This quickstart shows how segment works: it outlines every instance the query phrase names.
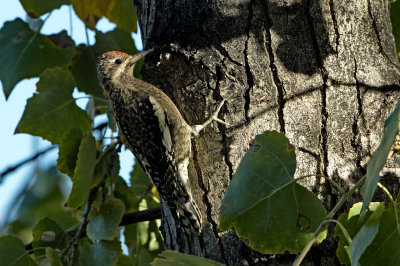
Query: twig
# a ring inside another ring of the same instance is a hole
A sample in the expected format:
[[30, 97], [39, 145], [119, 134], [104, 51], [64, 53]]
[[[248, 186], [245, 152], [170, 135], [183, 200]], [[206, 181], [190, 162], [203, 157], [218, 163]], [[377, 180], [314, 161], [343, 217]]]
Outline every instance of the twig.
[[[125, 214], [122, 218], [120, 223], [119, 226], [124, 226], [141, 222], [148, 221], [152, 221], [157, 219], [161, 219], [161, 209], [162, 208], [158, 207], [156, 208], [152, 208], [141, 211], [134, 212]], [[75, 229], [67, 232], [68, 236], [75, 237], [77, 234], [79, 229]], [[33, 248], [32, 243], [30, 243], [25, 245], [25, 249], [28, 250], [32, 250]], [[81, 236], [82, 237], [86, 236], [85, 235], [85, 234]]]
[[10, 167], [1, 173], [0, 174], [0, 183], [2, 182], [4, 177], [22, 166], [36, 159], [40, 156], [52, 150], [58, 146], [54, 145], [49, 147], [44, 150], [37, 153], [31, 157], [24, 160]]

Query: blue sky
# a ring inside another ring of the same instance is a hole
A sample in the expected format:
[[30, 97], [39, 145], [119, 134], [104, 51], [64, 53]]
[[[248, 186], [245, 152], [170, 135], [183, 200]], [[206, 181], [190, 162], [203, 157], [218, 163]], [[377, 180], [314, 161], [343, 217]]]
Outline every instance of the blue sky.
[[[14, 131], [23, 113], [28, 98], [30, 98], [35, 91], [38, 78], [21, 81], [15, 88], [6, 102], [1, 83], [0, 85], [0, 121], [1, 119], [0, 142], [1, 147], [0, 154], [0, 172], [13, 165], [47, 147], [51, 144], [39, 137], [35, 137], [25, 134], [18, 134], [14, 135]], [[5, 215], [8, 211], [10, 203], [13, 203], [15, 197], [25, 184], [30, 181], [30, 173], [35, 163], [45, 165], [56, 160], [59, 152], [56, 149], [43, 156], [38, 160], [26, 165], [18, 170], [7, 176], [0, 184], [0, 227], [5, 221]], [[54, 10], [42, 29], [40, 33], [47, 34], [57, 33], [64, 29], [70, 34], [69, 6], [62, 6], [59, 10]], [[2, 27], [6, 21], [11, 21], [18, 17], [26, 20], [26, 15], [19, 1], [8, 1], [0, 10], [0, 27]], [[76, 16], [72, 9], [72, 37], [76, 44], [82, 43], [86, 43], [85, 29], [84, 25]], [[120, 173], [123, 178], [128, 180], [133, 163], [133, 155], [128, 151], [124, 151], [120, 153], [121, 163], [121, 169]], [[98, 22], [97, 28], [104, 32], [114, 29], [114, 25], [104, 18]], [[137, 49], [141, 50], [142, 46], [139, 33], [133, 35]], [[94, 32], [89, 30], [89, 43], [94, 44]], [[83, 109], [86, 104], [86, 100], [80, 100], [76, 103]], [[78, 98], [81, 94], [76, 90], [74, 96]], [[95, 123], [107, 118], [104, 116], [96, 120]]]

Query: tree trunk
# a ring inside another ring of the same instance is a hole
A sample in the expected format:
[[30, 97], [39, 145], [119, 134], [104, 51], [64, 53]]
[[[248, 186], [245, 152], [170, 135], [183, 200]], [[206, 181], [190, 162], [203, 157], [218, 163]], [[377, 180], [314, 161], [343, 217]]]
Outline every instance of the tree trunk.
[[[230, 0], [216, 1], [194, 0], [135, 0], [144, 47], [157, 49], [148, 58], [143, 73], [144, 79], [166, 92], [173, 100], [190, 125], [201, 124], [224, 98], [228, 100], [219, 116], [231, 125], [216, 124], [208, 128], [193, 140], [193, 156], [190, 166], [193, 193], [203, 215], [205, 227], [195, 247], [189, 247], [183, 234], [177, 233], [170, 219], [167, 208], [163, 208], [163, 231], [166, 248], [207, 257], [229, 265], [278, 263], [291, 263], [296, 255], [267, 256], [253, 251], [232, 232], [218, 233], [220, 203], [229, 182], [253, 138], [266, 130], [276, 130], [284, 133], [296, 148], [297, 162], [296, 176], [315, 174], [328, 176], [345, 186], [354, 184], [366, 171], [366, 163], [379, 144], [383, 131], [384, 122], [400, 98], [399, 84], [400, 74], [391, 27], [388, 1], [359, 0], [355, 1], [333, 0], [320, 1], [304, 0]], [[323, 200], [326, 208], [332, 209], [340, 194], [323, 179], [310, 178], [302, 182]], [[334, 240], [326, 240], [323, 244], [313, 249], [305, 259], [316, 265], [336, 265]], [[398, 195], [399, 160], [398, 156], [388, 162], [385, 179], [392, 193]]]

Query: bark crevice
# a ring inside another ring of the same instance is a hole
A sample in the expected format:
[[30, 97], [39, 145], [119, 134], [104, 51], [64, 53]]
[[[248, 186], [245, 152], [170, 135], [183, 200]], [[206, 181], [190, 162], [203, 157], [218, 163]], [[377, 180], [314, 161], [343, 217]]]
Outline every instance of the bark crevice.
[[336, 48], [335, 50], [337, 55], [339, 54], [338, 50], [340, 39], [340, 35], [338, 27], [338, 25], [336, 17], [336, 13], [334, 7], [334, 0], [330, 0], [329, 3], [330, 13], [333, 24], [333, 26], [335, 34], [335, 40]]

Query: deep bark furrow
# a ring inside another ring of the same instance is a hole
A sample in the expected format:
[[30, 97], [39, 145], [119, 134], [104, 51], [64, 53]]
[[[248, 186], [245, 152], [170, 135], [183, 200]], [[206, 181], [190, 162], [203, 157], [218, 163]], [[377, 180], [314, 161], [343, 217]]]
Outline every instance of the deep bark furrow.
[[194, 165], [198, 178], [198, 183], [203, 192], [203, 201], [206, 208], [206, 212], [207, 220], [211, 225], [211, 228], [213, 232], [216, 239], [218, 239], [218, 244], [220, 248], [219, 254], [220, 253], [223, 260], [225, 261], [224, 252], [224, 250], [218, 232], [218, 226], [214, 220], [212, 218], [212, 208], [211, 203], [208, 196], [209, 194], [209, 189], [205, 186], [201, 168], [198, 164], [197, 147], [195, 142], [192, 148]]
[[372, 13], [372, 9], [370, 0], [367, 0], [368, 6], [368, 13], [372, 21], [372, 27], [376, 36], [377, 40], [377, 42], [379, 49], [379, 53], [384, 53], [384, 49], [383, 48], [382, 43], [377, 26], [376, 21]]
[[336, 52], [338, 55], [338, 50], [340, 37], [337, 20], [336, 18], [336, 14], [334, 8], [334, 0], [331, 0], [329, 1], [330, 13], [333, 24], [335, 34]]
[[248, 5], [249, 15], [248, 13], [247, 24], [245, 30], [246, 35], [247, 37], [245, 43], [244, 55], [245, 67], [246, 74], [247, 80], [247, 86], [248, 86], [243, 96], [245, 101], [244, 108], [245, 118], [247, 124], [250, 120], [249, 116], [250, 104], [250, 92], [253, 88], [254, 84], [254, 81], [249, 64], [248, 55], [249, 57], [248, 48], [249, 50], [248, 44], [250, 37], [251, 24], [253, 17], [253, 10], [254, 0], [251, 0]]
[[272, 42], [270, 29], [272, 26], [271, 18], [269, 17], [268, 12], [267, 3], [264, 6], [266, 18], [267, 22], [268, 20], [269, 27], [264, 30], [264, 47], [268, 54], [269, 58], [269, 65], [273, 78], [274, 83], [277, 89], [278, 94], [277, 96], [278, 106], [277, 111], [278, 115], [278, 119], [280, 127], [280, 131], [285, 134], [284, 108], [286, 101], [284, 93], [285, 89], [283, 84], [279, 77], [277, 66], [275, 64], [275, 59], [272, 46]]
[[355, 117], [354, 116], [354, 121], [352, 129], [353, 129], [353, 137], [351, 143], [355, 151], [356, 157], [355, 163], [358, 169], [362, 172], [363, 167], [362, 167], [361, 163], [362, 157], [362, 147], [360, 141], [359, 119], [361, 118], [362, 114], [362, 103], [360, 87], [359, 82], [357, 76], [357, 62], [355, 58], [354, 60], [354, 77], [356, 85], [357, 101], [357, 113]]

